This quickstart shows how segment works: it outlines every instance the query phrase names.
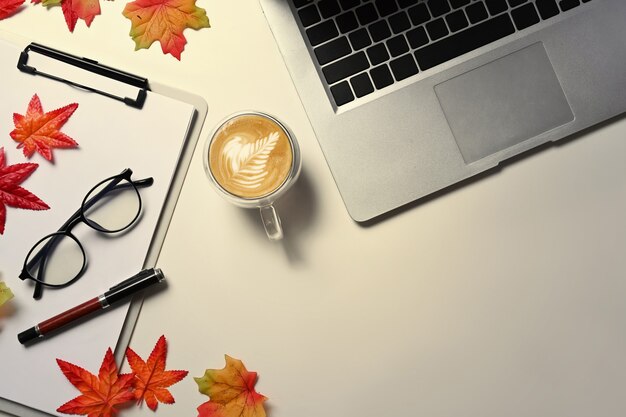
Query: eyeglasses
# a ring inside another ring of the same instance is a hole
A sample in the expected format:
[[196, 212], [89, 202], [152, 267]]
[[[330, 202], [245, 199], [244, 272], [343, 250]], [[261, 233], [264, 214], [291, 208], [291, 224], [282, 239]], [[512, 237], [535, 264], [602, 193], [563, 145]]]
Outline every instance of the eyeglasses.
[[37, 299], [41, 298], [43, 286], [53, 288], [64, 288], [74, 283], [82, 276], [87, 264], [84, 248], [79, 241], [71, 232], [77, 224], [84, 223], [96, 231], [111, 234], [121, 232], [131, 227], [139, 217], [142, 209], [142, 203], [138, 188], [147, 187], [153, 185], [153, 177], [139, 180], [131, 180], [132, 170], [126, 169], [119, 174], [108, 178], [100, 182], [89, 191], [83, 200], [81, 206], [57, 231], [42, 238], [31, 248], [26, 257], [22, 271], [18, 277], [23, 280], [29, 279], [35, 281], [35, 286], [33, 298]]

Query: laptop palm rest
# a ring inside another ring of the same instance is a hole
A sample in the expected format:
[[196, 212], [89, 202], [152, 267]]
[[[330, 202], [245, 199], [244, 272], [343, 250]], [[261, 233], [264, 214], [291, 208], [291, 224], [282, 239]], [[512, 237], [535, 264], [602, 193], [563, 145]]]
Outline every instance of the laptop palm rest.
[[572, 121], [574, 117], [545, 49], [543, 43], [536, 43], [525, 48], [455, 77], [435, 86], [435, 91], [458, 146], [466, 163], [471, 163], [514, 146], [547, 131]]

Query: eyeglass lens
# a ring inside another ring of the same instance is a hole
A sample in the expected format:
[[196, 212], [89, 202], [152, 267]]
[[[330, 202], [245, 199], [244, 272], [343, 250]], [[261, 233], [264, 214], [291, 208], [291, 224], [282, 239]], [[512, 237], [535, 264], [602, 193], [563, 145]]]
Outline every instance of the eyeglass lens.
[[[138, 218], [141, 208], [141, 202], [138, 189], [130, 182], [117, 176], [102, 182], [92, 189], [84, 199], [81, 210], [87, 224], [98, 231], [107, 232], [118, 232], [127, 228]], [[43, 238], [31, 251], [26, 262], [28, 273], [38, 281], [49, 286], [63, 286], [78, 278], [82, 271], [86, 262], [84, 251], [79, 243], [69, 230], [73, 227], [74, 221], [69, 229], [54, 233]]]
[[[139, 215], [141, 208], [141, 201], [138, 191], [133, 184], [124, 179], [115, 178], [103, 182], [90, 191], [83, 204], [83, 215], [87, 223], [96, 230], [107, 232], [115, 232], [120, 231], [130, 226], [136, 219]], [[90, 203], [90, 200], [95, 202]]]
[[47, 236], [41, 240], [31, 251], [27, 260], [28, 272], [31, 276], [43, 281], [48, 285], [55, 286], [61, 286], [71, 281], [81, 273], [85, 261], [84, 256], [84, 252], [76, 240], [71, 236], [61, 233], [56, 233]]

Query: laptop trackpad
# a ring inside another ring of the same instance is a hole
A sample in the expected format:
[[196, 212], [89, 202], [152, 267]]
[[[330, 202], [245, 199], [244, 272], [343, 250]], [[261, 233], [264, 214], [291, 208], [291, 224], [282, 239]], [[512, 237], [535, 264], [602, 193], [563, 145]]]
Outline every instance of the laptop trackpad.
[[542, 43], [536, 43], [521, 50], [496, 60], [435, 86], [435, 91], [465, 162], [471, 163], [490, 155], [508, 148], [547, 131], [572, 121], [574, 116], [568, 103]]

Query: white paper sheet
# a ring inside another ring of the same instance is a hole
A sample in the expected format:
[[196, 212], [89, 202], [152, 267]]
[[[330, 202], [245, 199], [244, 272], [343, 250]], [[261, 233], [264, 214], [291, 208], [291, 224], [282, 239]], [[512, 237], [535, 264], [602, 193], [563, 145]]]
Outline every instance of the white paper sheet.
[[[29, 162], [40, 164], [37, 169], [22, 185], [52, 207], [45, 211], [33, 211], [8, 207], [4, 236], [0, 234], [0, 279], [10, 287], [16, 297], [0, 309], [0, 397], [53, 414], [60, 405], [80, 394], [66, 379], [57, 366], [56, 357], [75, 364], [97, 374], [107, 347], [114, 349], [127, 312], [128, 302], [41, 342], [25, 347], [18, 343], [17, 334], [37, 323], [100, 294], [116, 283], [133, 275], [142, 268], [194, 111], [192, 106], [161, 95], [150, 93], [142, 110], [129, 107], [120, 102], [40, 77], [21, 73], [15, 68], [20, 49], [0, 41], [0, 147], [4, 148], [7, 165]], [[78, 208], [89, 189], [103, 179], [121, 172], [125, 167], [134, 170], [133, 179], [154, 177], [154, 186], [140, 189], [144, 211], [137, 225], [130, 232], [116, 237], [106, 236], [82, 224], [74, 228], [73, 232], [84, 246], [88, 260], [87, 270], [76, 284], [61, 290], [45, 289], [42, 300], [32, 299], [33, 286], [18, 279], [25, 256], [34, 243], [46, 234], [56, 231]], [[25, 114], [29, 102], [34, 94], [38, 94], [45, 113], [74, 102], [80, 105], [61, 130], [80, 144], [77, 149], [53, 149], [53, 164], [37, 154], [28, 160], [9, 134], [14, 128], [13, 113]]]

